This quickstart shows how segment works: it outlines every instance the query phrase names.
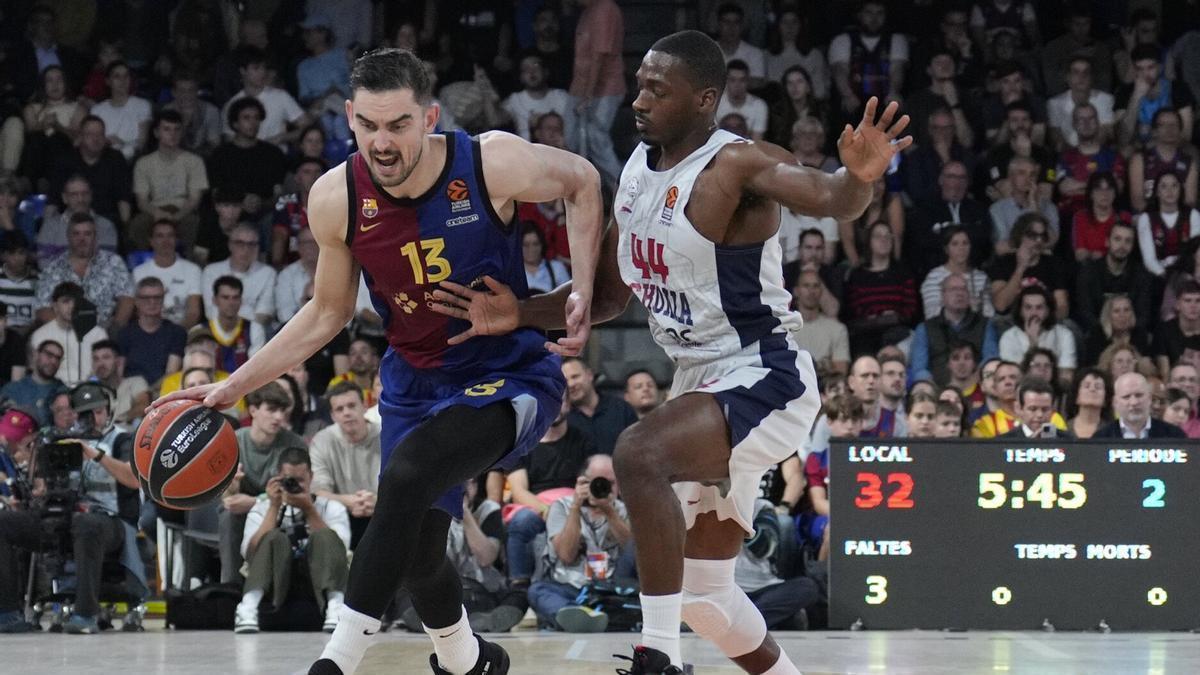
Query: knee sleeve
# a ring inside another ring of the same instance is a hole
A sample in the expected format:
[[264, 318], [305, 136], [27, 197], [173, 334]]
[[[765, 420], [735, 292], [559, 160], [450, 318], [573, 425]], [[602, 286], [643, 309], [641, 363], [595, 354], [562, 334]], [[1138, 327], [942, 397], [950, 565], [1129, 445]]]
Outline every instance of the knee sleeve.
[[761, 614], [746, 595], [734, 582], [733, 570], [736, 560], [709, 560], [685, 559], [684, 566], [681, 618], [694, 632], [715, 644], [726, 656], [733, 658], [748, 654], [760, 646], [767, 634], [767, 627]]

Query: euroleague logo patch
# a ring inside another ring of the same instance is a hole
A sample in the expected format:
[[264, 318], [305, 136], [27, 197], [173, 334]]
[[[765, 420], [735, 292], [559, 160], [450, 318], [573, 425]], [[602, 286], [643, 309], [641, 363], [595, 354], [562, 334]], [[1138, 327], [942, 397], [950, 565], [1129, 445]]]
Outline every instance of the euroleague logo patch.
[[677, 186], [671, 186], [667, 191], [663, 209], [660, 215], [660, 224], [670, 226], [674, 210], [679, 194], [679, 190]]
[[378, 208], [376, 200], [373, 198], [363, 198], [361, 210], [362, 214], [365, 218], [373, 218], [378, 215]]
[[455, 213], [471, 209], [470, 198], [470, 192], [465, 180], [461, 179], [454, 179], [447, 185], [446, 195], [450, 203], [450, 210]]

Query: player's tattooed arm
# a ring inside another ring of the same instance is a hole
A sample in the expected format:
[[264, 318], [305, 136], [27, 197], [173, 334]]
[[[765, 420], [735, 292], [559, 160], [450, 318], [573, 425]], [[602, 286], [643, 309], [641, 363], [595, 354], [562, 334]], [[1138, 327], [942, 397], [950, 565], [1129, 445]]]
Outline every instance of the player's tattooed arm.
[[862, 120], [856, 129], [847, 124], [838, 141], [839, 152], [844, 168], [833, 174], [800, 165], [793, 155], [780, 147], [768, 143], [732, 144], [726, 149], [732, 170], [728, 174], [736, 184], [722, 186], [734, 195], [746, 191], [775, 200], [797, 213], [818, 217], [831, 217], [841, 220], [851, 220], [859, 217], [870, 203], [874, 181], [883, 176], [895, 155], [912, 143], [911, 136], [899, 137], [909, 122], [907, 114], [895, 120], [898, 104], [891, 102], [876, 122], [877, 99], [873, 98], [867, 103]]

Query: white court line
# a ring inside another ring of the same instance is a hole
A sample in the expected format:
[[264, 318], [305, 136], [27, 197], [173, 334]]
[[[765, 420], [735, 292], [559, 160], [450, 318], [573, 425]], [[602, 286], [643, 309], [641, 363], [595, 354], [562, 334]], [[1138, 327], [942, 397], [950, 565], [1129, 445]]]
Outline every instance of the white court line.
[[571, 646], [567, 651], [564, 657], [567, 660], [580, 660], [580, 657], [587, 644], [587, 640], [578, 639], [573, 642]]

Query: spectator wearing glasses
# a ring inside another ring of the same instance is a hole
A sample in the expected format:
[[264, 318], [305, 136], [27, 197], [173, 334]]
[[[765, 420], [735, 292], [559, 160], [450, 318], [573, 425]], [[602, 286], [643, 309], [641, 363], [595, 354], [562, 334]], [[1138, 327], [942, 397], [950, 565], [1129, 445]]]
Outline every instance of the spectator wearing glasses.
[[1060, 235], [1058, 210], [1050, 200], [1041, 195], [1037, 178], [1042, 166], [1035, 158], [1017, 155], [1007, 161], [1007, 175], [1009, 195], [994, 202], [989, 210], [993, 225], [993, 240], [997, 255], [1011, 252], [1009, 240], [1015, 221], [1025, 213], [1039, 213], [1046, 224], [1047, 239], [1044, 243], [1046, 252], [1053, 251]]
[[125, 375], [141, 375], [148, 383], [158, 383], [166, 374], [180, 371], [187, 337], [185, 329], [164, 317], [164, 299], [168, 293], [159, 277], [147, 276], [138, 281], [135, 294], [136, 319], [122, 329], [116, 338], [122, 352], [125, 356]]
[[[217, 279], [224, 276], [232, 276], [241, 281], [243, 288], [240, 314], [243, 318], [255, 321], [264, 326], [271, 325], [275, 319], [275, 299], [276, 271], [269, 266], [258, 261], [260, 242], [258, 228], [248, 223], [241, 223], [233, 228], [229, 238], [230, 255], [228, 259], [206, 265], [202, 275], [202, 289], [209, 291]], [[210, 296], [205, 299], [205, 315], [213, 318], [218, 314]]]
[[33, 366], [23, 378], [9, 383], [0, 388], [0, 398], [35, 412], [40, 426], [51, 423], [50, 403], [55, 393], [65, 388], [64, 383], [56, 376], [65, 354], [62, 343], [52, 340], [45, 340], [37, 344], [37, 348], [33, 358]]
[[1009, 252], [997, 257], [990, 266], [989, 273], [993, 306], [998, 314], [1006, 314], [1012, 310], [1016, 300], [1022, 289], [1033, 284], [1038, 284], [1052, 293], [1057, 319], [1061, 320], [1067, 317], [1069, 308], [1065, 277], [1061, 264], [1044, 254], [1049, 230], [1046, 219], [1041, 214], [1027, 213], [1020, 216], [1014, 224], [1009, 239]]

